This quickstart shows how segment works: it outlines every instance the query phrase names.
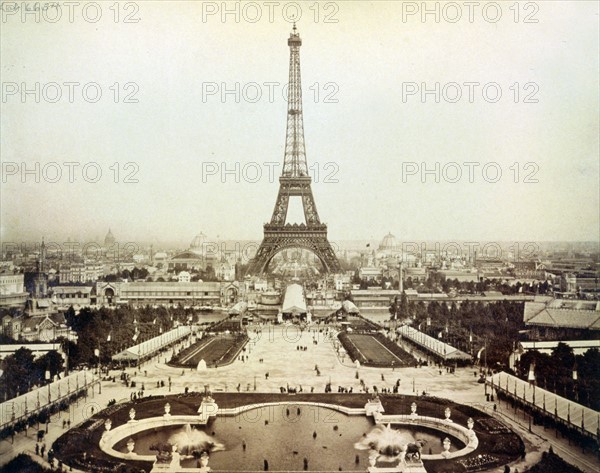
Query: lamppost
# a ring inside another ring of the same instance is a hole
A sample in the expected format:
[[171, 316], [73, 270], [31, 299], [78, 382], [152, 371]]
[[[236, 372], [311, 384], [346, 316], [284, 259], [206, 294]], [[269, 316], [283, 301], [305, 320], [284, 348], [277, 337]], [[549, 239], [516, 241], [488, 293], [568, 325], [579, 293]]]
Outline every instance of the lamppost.
[[98, 344], [98, 348], [95, 349], [95, 355], [96, 355], [98, 359], [97, 372], [98, 376], [99, 394], [101, 394], [101, 383], [102, 377], [101, 372], [100, 353], [99, 345]]
[[572, 378], [574, 382], [573, 385], [573, 389], [575, 396], [575, 401], [579, 403], [579, 393], [578, 378], [577, 365], [574, 365], [572, 374]]
[[38, 414], [36, 417], [37, 421], [37, 429], [39, 432], [39, 418], [40, 404], [40, 400], [39, 391], [38, 389], [37, 393], [36, 410]]
[[67, 337], [64, 341], [65, 365], [65, 375], [68, 375], [69, 371], [69, 338], [67, 335]]
[[51, 379], [50, 371], [48, 370], [46, 370], [45, 374], [45, 378], [48, 384], [47, 383], [48, 389], [48, 405], [50, 404], [51, 400], [50, 377]]
[[472, 330], [471, 328], [469, 335], [469, 351], [472, 358], [473, 356], [473, 337]]
[[484, 346], [484, 358], [485, 372], [486, 377], [487, 375], [488, 368], [487, 365], [487, 336], [485, 337]]

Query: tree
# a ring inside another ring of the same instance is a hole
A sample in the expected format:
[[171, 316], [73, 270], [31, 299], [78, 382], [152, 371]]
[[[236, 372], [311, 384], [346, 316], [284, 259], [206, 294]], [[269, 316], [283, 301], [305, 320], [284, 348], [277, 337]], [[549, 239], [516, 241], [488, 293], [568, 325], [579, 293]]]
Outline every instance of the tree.
[[585, 378], [590, 379], [597, 379], [600, 372], [600, 350], [597, 348], [588, 349], [582, 357], [578, 357], [578, 370], [580, 375]]
[[3, 374], [0, 379], [0, 383], [8, 398], [11, 398], [29, 391], [32, 386], [40, 381], [40, 372], [36, 368], [31, 350], [24, 348], [19, 348], [13, 355], [9, 355], [2, 363]]
[[73, 306], [70, 306], [64, 315], [65, 315], [65, 319], [68, 326], [72, 326], [75, 322], [76, 316]]
[[552, 350], [551, 358], [552, 362], [556, 369], [560, 370], [560, 374], [563, 376], [567, 376], [571, 372], [573, 367], [575, 363], [575, 356], [572, 348], [568, 345], [560, 341], [557, 346]]
[[519, 375], [524, 378], [527, 378], [531, 364], [535, 364], [535, 375], [539, 385], [542, 379], [547, 382], [551, 372], [551, 366], [550, 355], [542, 353], [537, 350], [528, 350], [521, 356], [517, 366]]
[[44, 373], [47, 369], [50, 373], [50, 376], [53, 377], [59, 373], [63, 371], [64, 361], [61, 355], [55, 350], [52, 350], [47, 353], [35, 361], [38, 371]]

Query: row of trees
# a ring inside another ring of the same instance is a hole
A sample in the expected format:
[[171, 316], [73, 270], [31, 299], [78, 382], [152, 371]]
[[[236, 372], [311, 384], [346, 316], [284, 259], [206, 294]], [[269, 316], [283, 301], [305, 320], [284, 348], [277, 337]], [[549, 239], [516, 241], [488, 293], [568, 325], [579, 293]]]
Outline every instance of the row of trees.
[[564, 343], [560, 343], [549, 353], [543, 353], [537, 350], [531, 350], [524, 353], [517, 364], [517, 375], [523, 379], [528, 379], [530, 367], [534, 369], [535, 382], [539, 386], [575, 401], [588, 406], [593, 409], [600, 410], [600, 380], [598, 376], [600, 372], [600, 351], [596, 348], [589, 349], [583, 355], [575, 355], [572, 348]]
[[498, 291], [505, 295], [512, 295], [520, 293], [530, 293], [545, 294], [552, 290], [552, 286], [547, 280], [539, 283], [525, 283], [517, 282], [513, 285], [507, 283], [500, 279], [488, 278], [478, 282], [474, 281], [460, 281], [457, 279], [448, 279], [440, 273], [434, 271], [429, 273], [427, 279], [423, 280], [409, 277], [404, 281], [404, 288], [412, 288], [424, 293], [442, 292], [447, 293], [454, 291], [458, 293], [476, 294], [488, 291]]
[[[539, 283], [524, 283], [518, 282], [512, 285], [500, 279], [491, 279], [487, 278], [481, 281], [460, 281], [457, 279], [448, 279], [440, 273], [435, 271], [431, 271], [426, 278], [413, 278], [409, 276], [404, 280], [403, 285], [404, 289], [414, 289], [421, 293], [449, 293], [453, 291], [460, 294], [479, 294], [485, 291], [498, 291], [505, 295], [512, 295], [522, 293], [527, 293], [546, 294], [552, 290], [552, 286], [547, 280]], [[384, 276], [374, 279], [361, 279], [357, 269], [351, 283], [360, 285], [360, 289], [366, 289], [370, 287], [375, 287], [399, 289], [399, 281], [393, 278]]]
[[[170, 280], [167, 276], [167, 278], [161, 276], [153, 278], [146, 267], [140, 268], [135, 267], [131, 270], [125, 269], [114, 274], [107, 275], [102, 279], [106, 282], [115, 282], [119, 280], [126, 280], [133, 281], [140, 280], [161, 282], [165, 282]], [[191, 277], [191, 281], [218, 281], [214, 268], [210, 265], [204, 270], [189, 270]], [[177, 272], [173, 274], [176, 276]]]
[[405, 319], [411, 319], [413, 325], [431, 336], [442, 339], [453, 346], [473, 355], [478, 354], [481, 348], [486, 348], [482, 355], [490, 366], [507, 366], [509, 357], [519, 336], [519, 330], [524, 329], [523, 318], [523, 303], [518, 302], [502, 301], [486, 304], [482, 302], [464, 301], [459, 305], [452, 301], [449, 305], [443, 302], [433, 301], [426, 304], [422, 301], [408, 301], [405, 294], [394, 301], [389, 308], [392, 319], [400, 320]]
[[[391, 318], [398, 320], [410, 319], [415, 327], [435, 338], [439, 338], [453, 346], [474, 355], [481, 353], [480, 363], [487, 362], [488, 366], [508, 370], [509, 356], [514, 350], [519, 339], [519, 331], [525, 328], [523, 321], [523, 303], [506, 301], [487, 304], [481, 302], [465, 301], [459, 306], [453, 301], [450, 305], [434, 301], [429, 303], [408, 301], [404, 294], [393, 302], [390, 308]], [[530, 367], [534, 365], [537, 385], [600, 411], [600, 351], [596, 348], [588, 350], [584, 355], [575, 355], [571, 347], [561, 342], [550, 354], [532, 350], [521, 355], [516, 374], [522, 378], [527, 379]]]
[[[27, 392], [37, 385], [46, 384], [46, 370], [52, 378], [66, 369], [84, 366], [95, 366], [99, 361], [103, 364], [109, 363], [113, 355], [131, 346], [170, 330], [177, 324], [186, 324], [194, 312], [190, 309], [185, 309], [181, 306], [170, 309], [163, 307], [155, 308], [148, 306], [142, 308], [120, 307], [113, 309], [103, 308], [97, 309], [83, 308], [77, 314], [71, 306], [65, 314], [67, 323], [78, 336], [77, 343], [63, 338], [59, 339], [67, 359], [68, 367], [58, 351], [51, 351], [35, 360], [30, 349], [21, 348], [1, 362], [2, 373], [0, 377], [0, 398], [6, 400]], [[99, 349], [100, 360], [96, 354]]]
[[107, 282], [115, 282], [117, 279], [136, 280], [146, 279], [149, 275], [148, 271], [145, 267], [139, 268], [135, 267], [131, 270], [125, 269], [115, 274], [106, 275], [105, 280]]
[[[56, 375], [64, 370], [64, 361], [61, 355], [55, 350], [50, 351], [44, 355], [35, 359], [32, 351], [26, 348], [20, 348], [13, 354], [6, 357], [1, 363], [2, 369], [2, 374], [0, 377], [0, 395], [3, 400], [11, 399], [32, 389], [33, 387], [45, 384], [51, 380]], [[46, 379], [46, 371], [49, 375], [49, 380]]]
[[77, 343], [67, 341], [67, 349], [70, 366], [87, 365], [94, 365], [98, 363], [98, 358], [95, 354], [95, 349], [99, 350], [101, 363], [108, 363], [113, 355], [131, 346], [159, 335], [173, 328], [176, 322], [185, 324], [193, 313], [192, 309], [185, 309], [181, 306], [170, 309], [163, 307], [153, 307], [147, 306], [142, 308], [120, 307], [113, 309], [103, 308], [97, 309], [83, 308], [77, 315], [71, 306], [66, 315], [67, 324], [79, 335]]

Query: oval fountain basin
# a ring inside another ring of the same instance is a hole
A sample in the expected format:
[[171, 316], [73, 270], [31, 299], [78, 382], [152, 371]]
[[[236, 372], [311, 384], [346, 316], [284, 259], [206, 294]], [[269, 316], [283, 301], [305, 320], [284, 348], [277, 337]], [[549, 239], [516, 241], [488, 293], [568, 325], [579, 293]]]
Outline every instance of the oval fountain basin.
[[[149, 448], [155, 444], [177, 442], [181, 455], [187, 455], [196, 449], [197, 455], [202, 448], [211, 449], [209, 465], [212, 469], [225, 471], [248, 470], [263, 471], [264, 459], [268, 461], [270, 471], [304, 470], [304, 459], [308, 461], [307, 469], [337, 471], [341, 466], [344, 471], [365, 471], [368, 465], [369, 451], [355, 448], [355, 444], [365, 438], [375, 427], [372, 418], [361, 415], [347, 415], [334, 409], [308, 405], [296, 406], [281, 404], [254, 408], [233, 416], [218, 416], [210, 420], [208, 425], [172, 426], [147, 430], [134, 434], [135, 452], [139, 455], [153, 455], [157, 453]], [[424, 442], [423, 453], [439, 453], [443, 451], [442, 440], [449, 435], [442, 432], [418, 426], [393, 426], [395, 430], [409, 443], [420, 440]], [[182, 458], [181, 467], [197, 467], [198, 458]], [[121, 452], [127, 452], [127, 438], [114, 445], [114, 449]], [[452, 451], [462, 448], [465, 444], [452, 437]]]

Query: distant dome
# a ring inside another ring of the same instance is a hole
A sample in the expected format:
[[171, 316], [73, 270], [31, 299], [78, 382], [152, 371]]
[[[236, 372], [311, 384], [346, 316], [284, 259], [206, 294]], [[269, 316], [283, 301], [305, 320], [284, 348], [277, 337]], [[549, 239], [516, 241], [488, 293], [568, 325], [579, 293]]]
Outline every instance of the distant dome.
[[201, 252], [203, 249], [205, 242], [206, 244], [207, 237], [202, 232], [194, 237], [190, 245], [190, 250], [195, 251]]
[[397, 241], [396, 238], [393, 234], [389, 233], [383, 238], [379, 247], [379, 250], [386, 251], [398, 251], [400, 250], [400, 246]]
[[104, 239], [104, 246], [110, 246], [112, 245], [117, 241], [112, 233], [110, 227], [109, 230]]

